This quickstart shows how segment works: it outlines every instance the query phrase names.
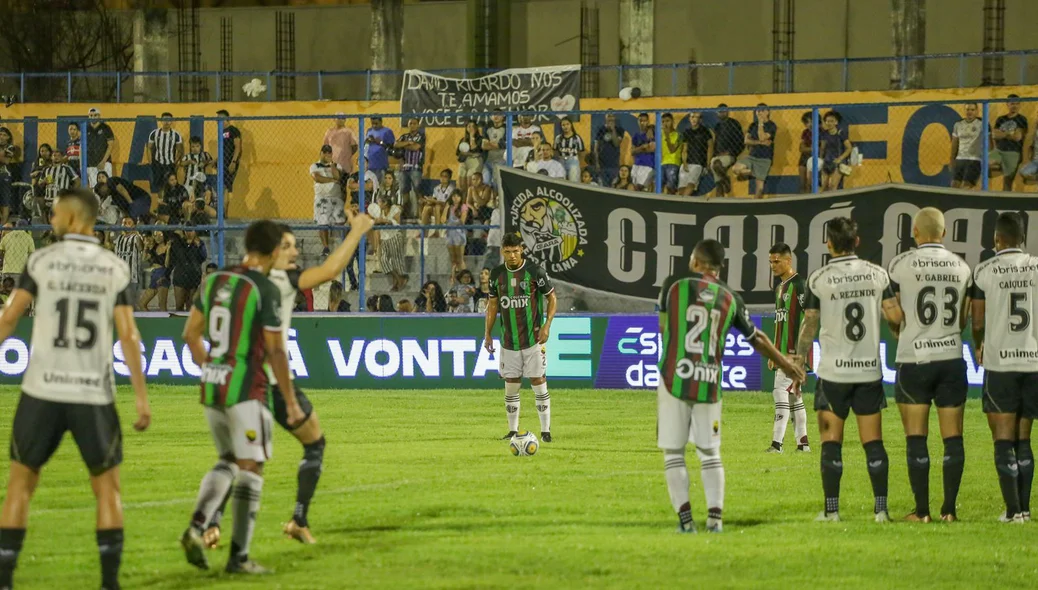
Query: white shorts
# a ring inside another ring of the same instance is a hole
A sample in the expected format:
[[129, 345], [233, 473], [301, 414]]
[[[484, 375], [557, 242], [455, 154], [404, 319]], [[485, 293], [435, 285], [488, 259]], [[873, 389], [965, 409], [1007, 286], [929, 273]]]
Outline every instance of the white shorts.
[[787, 401], [794, 396], [793, 383], [792, 379], [785, 375], [781, 369], [775, 370], [775, 376], [773, 390], [773, 396], [776, 401]]
[[272, 432], [273, 418], [270, 409], [257, 400], [249, 400], [226, 408], [204, 407], [218, 455], [222, 457], [232, 455], [236, 459], [243, 459], [263, 463], [272, 457]]
[[636, 186], [646, 186], [654, 181], [653, 175], [654, 169], [649, 166], [634, 165], [631, 170], [632, 180]]
[[658, 447], [667, 450], [683, 450], [690, 440], [698, 448], [703, 450], [719, 448], [721, 443], [721, 401], [714, 403], [690, 403], [672, 396], [662, 383], [658, 387], [658, 418], [657, 425]]
[[499, 371], [502, 378], [541, 378], [546, 376], [546, 361], [545, 346], [537, 344], [524, 350], [515, 350], [501, 349], [499, 360], [500, 366]]
[[685, 164], [680, 167], [679, 174], [678, 188], [683, 188], [690, 185], [697, 188], [703, 171], [703, 166], [692, 164]]
[[314, 220], [316, 224], [323, 225], [340, 225], [345, 224], [346, 219], [345, 210], [345, 203], [341, 198], [324, 196], [315, 198], [314, 207]]
[[[112, 175], [112, 166], [111, 162], [106, 162], [101, 168], [91, 167], [87, 167], [88, 187], [95, 187], [97, 180], [97, 175], [99, 170], [105, 172], [110, 179]], [[77, 169], [77, 174], [80, 172]]]

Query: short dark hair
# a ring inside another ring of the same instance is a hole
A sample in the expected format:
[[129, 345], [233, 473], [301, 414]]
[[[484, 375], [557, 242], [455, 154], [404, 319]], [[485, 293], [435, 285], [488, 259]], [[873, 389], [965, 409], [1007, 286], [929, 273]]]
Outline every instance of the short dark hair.
[[443, 175], [445, 172], [447, 175], [449, 179], [453, 176], [453, 172], [450, 168], [446, 168], [441, 171], [440, 175]]
[[727, 109], [728, 107], [729, 106], [725, 103], [718, 103], [720, 104], [716, 107], [719, 109]]
[[716, 269], [721, 268], [725, 257], [725, 248], [719, 241], [712, 239], [705, 239], [697, 243], [693, 252], [693, 257], [703, 263]]
[[662, 114], [661, 119], [673, 119], [673, 117], [672, 113], [667, 112]]
[[92, 221], [96, 221], [99, 211], [99, 202], [97, 197], [90, 190], [81, 188], [61, 189], [57, 195], [57, 200], [75, 200], [80, 207], [82, 212]]
[[504, 235], [502, 239], [502, 248], [511, 247], [522, 246], [523, 242], [522, 238], [519, 234], [515, 232], [511, 232]]
[[813, 112], [811, 111], [807, 111], [802, 114], [801, 119], [802, 123], [806, 123], [809, 121], [813, 120]]
[[202, 144], [202, 140], [201, 137], [197, 136], [191, 136], [189, 140], [190, 145], [191, 144]]
[[219, 266], [215, 263], [211, 262], [206, 265], [206, 270], [216, 270]]
[[1020, 98], [1018, 94], [1012, 93], [1007, 96], [1008, 99], [1018, 99]]
[[778, 242], [773, 245], [769, 251], [769, 254], [787, 255], [791, 255], [791, 249], [786, 243]]
[[999, 236], [1008, 246], [1013, 247], [1020, 246], [1024, 241], [1024, 222], [1023, 217], [1019, 212], [1012, 211], [1001, 213], [996, 220], [995, 229], [995, 234]]
[[282, 235], [286, 234], [290, 234], [294, 235], [294, 233], [292, 229], [289, 225], [282, 223], [277, 225], [281, 230], [282, 231]]
[[829, 221], [826, 226], [826, 234], [827, 240], [834, 251], [843, 253], [852, 252], [856, 249], [858, 234], [858, 227], [856, 222], [847, 217], [838, 217]]
[[217, 116], [222, 116], [229, 117], [230, 113], [226, 110], [225, 109], [221, 109], [216, 112]]
[[638, 116], [639, 119], [643, 117], [647, 118], [647, 119], [649, 118], [649, 114], [645, 112], [641, 113]]
[[160, 116], [160, 118], [171, 118], [173, 117], [172, 113], [168, 112], [163, 112]]
[[280, 244], [282, 234], [282, 230], [278, 223], [268, 220], [260, 220], [252, 223], [247, 229], [245, 235], [245, 245], [246, 251], [260, 254], [265, 256], [270, 255], [277, 249]]
[[842, 115], [838, 112], [834, 110], [830, 110], [823, 115], [823, 120], [827, 118], [832, 117], [836, 119], [838, 123], [842, 122]]

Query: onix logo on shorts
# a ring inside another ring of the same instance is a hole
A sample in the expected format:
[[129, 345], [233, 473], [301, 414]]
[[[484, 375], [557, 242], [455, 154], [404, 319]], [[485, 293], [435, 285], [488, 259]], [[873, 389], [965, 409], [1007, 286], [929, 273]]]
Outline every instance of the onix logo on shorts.
[[585, 253], [582, 247], [587, 244], [585, 223], [582, 214], [572, 201], [558, 190], [542, 185], [535, 192], [528, 190], [518, 194], [510, 206], [510, 226], [518, 228], [530, 257], [545, 266], [552, 273], [568, 271], [576, 266]]

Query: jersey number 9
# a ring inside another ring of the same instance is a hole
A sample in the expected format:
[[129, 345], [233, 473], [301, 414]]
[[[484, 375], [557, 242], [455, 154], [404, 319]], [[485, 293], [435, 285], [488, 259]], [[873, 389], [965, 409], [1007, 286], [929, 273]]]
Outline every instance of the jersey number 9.
[[231, 313], [227, 308], [221, 307], [214, 307], [210, 310], [209, 319], [208, 334], [211, 345], [210, 358], [219, 358], [224, 356], [227, 352], [230, 346]]

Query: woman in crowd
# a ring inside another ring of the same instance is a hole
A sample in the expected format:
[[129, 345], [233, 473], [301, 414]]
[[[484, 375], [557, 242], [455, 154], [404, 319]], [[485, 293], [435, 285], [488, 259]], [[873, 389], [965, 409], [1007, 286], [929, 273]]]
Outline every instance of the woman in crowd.
[[439, 284], [435, 281], [429, 281], [423, 285], [422, 290], [416, 298], [414, 304], [416, 312], [423, 313], [445, 313], [447, 310], [447, 306], [443, 291]]
[[636, 186], [633, 182], [631, 175], [631, 168], [626, 165], [621, 165], [618, 170], [618, 175], [613, 185], [614, 188], [622, 190], [637, 190]]
[[344, 299], [344, 286], [339, 280], [334, 280], [330, 283], [328, 301], [328, 312], [350, 312], [350, 305]]
[[472, 273], [466, 269], [457, 273], [454, 286], [457, 296], [462, 308], [467, 312], [472, 312], [474, 308], [474, 298], [477, 291]]
[[[434, 187], [431, 197], [421, 197], [421, 224], [426, 225], [433, 223], [439, 223], [448, 200], [455, 189], [455, 185], [451, 181], [453, 172], [449, 169], [444, 169], [440, 174], [440, 184]], [[430, 236], [436, 233], [434, 230]]]
[[387, 294], [382, 294], [378, 296], [378, 302], [377, 306], [379, 312], [385, 313], [389, 313], [396, 312], [396, 310], [391, 296]]
[[595, 178], [591, 170], [586, 168], [582, 170], [580, 180], [581, 184], [593, 186], [598, 186], [598, 182], [596, 182]]
[[813, 116], [811, 111], [807, 111], [802, 114], [801, 120], [804, 127], [801, 136], [799, 147], [799, 159], [798, 166], [800, 179], [801, 193], [807, 193], [811, 191], [812, 182], [811, 177], [808, 173], [807, 163], [811, 156], [813, 148], [812, 145], [812, 134]]
[[[382, 272], [392, 275], [392, 291], [397, 291], [403, 288], [409, 280], [405, 272], [404, 258], [406, 243], [405, 231], [396, 229], [385, 229], [371, 233], [381, 235], [379, 255]], [[402, 209], [400, 205], [394, 203], [391, 194], [385, 192], [378, 195], [379, 202], [380, 216], [373, 219], [375, 224], [390, 227], [399, 225], [401, 221]]]
[[492, 211], [492, 199], [494, 195], [490, 185], [485, 183], [481, 173], [473, 173], [470, 178], [470, 182], [468, 186], [466, 202], [473, 214], [475, 223], [484, 224], [489, 222]]
[[176, 172], [171, 172], [167, 176], [156, 212], [159, 219], [168, 224], [178, 224], [191, 215], [190, 196], [186, 187], [180, 184]]
[[138, 309], [146, 311], [152, 299], [158, 296], [157, 302], [160, 311], [167, 311], [168, 299], [168, 294], [170, 283], [166, 266], [167, 254], [169, 246], [164, 233], [160, 231], [155, 231], [146, 236], [145, 242], [147, 286], [139, 299]]
[[464, 192], [467, 188], [469, 179], [477, 172], [482, 178], [482, 172], [484, 160], [483, 137], [476, 122], [471, 120], [465, 125], [465, 135], [458, 144], [457, 155], [459, 163], [458, 180], [458, 188]]
[[[461, 190], [455, 190], [451, 195], [449, 203], [442, 216], [441, 223], [445, 225], [457, 226], [469, 225], [471, 214], [469, 207], [464, 202]], [[465, 229], [451, 229], [446, 232], [446, 242], [452, 265], [452, 276], [460, 271], [465, 269], [464, 251], [467, 240]]]
[[484, 313], [486, 309], [491, 292], [490, 277], [492, 271], [488, 268], [481, 269], [479, 283], [472, 297], [474, 303], [475, 309], [478, 313]]
[[581, 177], [581, 168], [580, 164], [586, 151], [583, 138], [576, 132], [572, 121], [568, 116], [560, 120], [561, 133], [555, 136], [554, 146], [555, 152], [561, 160], [566, 171], [566, 178], [573, 182], [578, 182]]
[[170, 241], [170, 247], [167, 253], [167, 266], [171, 273], [171, 283], [174, 289], [175, 311], [188, 311], [194, 294], [200, 285], [202, 276], [202, 266], [207, 259], [207, 253], [205, 245], [191, 226], [186, 226], [183, 230], [177, 229]]
[[841, 165], [845, 165], [852, 151], [852, 146], [846, 129], [840, 126], [842, 119], [841, 115], [835, 111], [829, 111], [823, 117], [823, 128], [819, 134], [819, 154], [822, 161], [820, 186], [822, 191], [832, 191], [838, 189], [843, 175], [840, 169]]

